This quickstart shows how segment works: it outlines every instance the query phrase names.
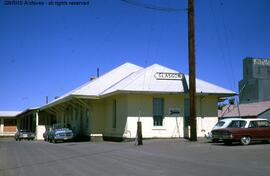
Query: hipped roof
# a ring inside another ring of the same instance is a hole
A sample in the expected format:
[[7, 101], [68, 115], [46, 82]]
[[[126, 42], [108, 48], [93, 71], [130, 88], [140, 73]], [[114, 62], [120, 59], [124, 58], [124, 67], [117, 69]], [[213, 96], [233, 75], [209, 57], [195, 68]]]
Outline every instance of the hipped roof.
[[[184, 81], [188, 79], [188, 75], [185, 75], [185, 79], [181, 80], [159, 80], [155, 78], [155, 73], [161, 72], [178, 73], [178, 71], [156, 64], [145, 68], [129, 63], [125, 63], [100, 77], [94, 80], [90, 81], [75, 89], [71, 91], [57, 99], [40, 108], [44, 109], [55, 104], [60, 103], [73, 97], [96, 98], [101, 98], [119, 92], [128, 92], [130, 93], [135, 92], [158, 93], [182, 93], [187, 92], [188, 88], [188, 81]], [[231, 96], [237, 94], [232, 91], [218, 86], [196, 78], [196, 89], [197, 93], [202, 93], [213, 94], [221, 96]]]

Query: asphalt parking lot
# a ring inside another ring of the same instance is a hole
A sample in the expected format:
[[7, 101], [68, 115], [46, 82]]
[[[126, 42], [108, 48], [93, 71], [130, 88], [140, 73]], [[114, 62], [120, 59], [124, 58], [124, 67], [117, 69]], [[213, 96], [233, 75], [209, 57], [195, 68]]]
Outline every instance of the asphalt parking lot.
[[103, 142], [95, 143], [91, 142], [69, 143], [63, 143], [53, 144], [42, 141], [23, 141], [17, 142], [12, 139], [0, 139], [0, 176], [95, 176], [114, 176], [131, 176], [135, 175], [142, 176], [153, 176], [162, 175], [167, 176], [172, 175], [193, 176], [226, 175], [265, 176], [270, 174], [270, 144], [254, 144], [247, 146], [236, 145], [230, 146], [225, 146], [222, 144], [215, 144], [207, 143], [204, 139], [197, 142], [189, 142], [183, 139], [165, 140], [144, 140], [144, 146], [135, 146], [133, 142], [124, 142], [120, 143], [112, 142]]

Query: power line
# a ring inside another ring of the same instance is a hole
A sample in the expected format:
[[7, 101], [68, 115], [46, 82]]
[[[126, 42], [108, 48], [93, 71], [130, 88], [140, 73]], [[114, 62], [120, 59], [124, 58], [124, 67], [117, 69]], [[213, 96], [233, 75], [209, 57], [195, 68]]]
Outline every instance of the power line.
[[130, 5], [131, 5], [144, 8], [150, 10], [154, 10], [166, 12], [172, 12], [187, 11], [187, 9], [172, 8], [170, 7], [163, 7], [152, 4], [145, 4], [147, 3], [140, 2], [133, 0], [121, 0], [121, 1]]
[[[230, 44], [229, 39], [229, 35], [227, 27], [225, 21], [223, 13], [221, 11], [220, 19], [219, 20], [214, 17], [218, 17], [217, 16], [215, 13], [212, 0], [210, 2], [210, 8], [212, 15], [213, 19], [217, 21], [220, 21], [224, 32], [222, 33], [218, 26], [218, 25], [215, 21], [215, 30], [217, 34], [218, 43], [221, 55], [224, 65], [226, 69], [226, 76], [228, 84], [230, 84], [231, 89], [237, 89], [236, 85], [235, 74], [232, 64], [231, 59], [232, 58]], [[222, 10], [222, 6], [223, 4], [221, 0], [219, 3], [220, 7], [220, 11]]]

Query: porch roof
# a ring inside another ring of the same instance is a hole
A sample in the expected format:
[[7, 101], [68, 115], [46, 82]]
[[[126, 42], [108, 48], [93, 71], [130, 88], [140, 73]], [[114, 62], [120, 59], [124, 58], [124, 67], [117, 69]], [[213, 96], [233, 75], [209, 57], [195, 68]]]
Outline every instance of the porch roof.
[[20, 113], [22, 112], [20, 111], [0, 111], [0, 117], [15, 117]]

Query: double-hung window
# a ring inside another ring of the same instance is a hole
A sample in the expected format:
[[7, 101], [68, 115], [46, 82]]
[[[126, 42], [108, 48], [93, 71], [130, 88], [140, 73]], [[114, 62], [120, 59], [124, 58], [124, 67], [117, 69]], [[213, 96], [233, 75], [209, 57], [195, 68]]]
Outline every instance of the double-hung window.
[[154, 124], [152, 125], [157, 126], [163, 126], [164, 109], [164, 99], [162, 98], [154, 98], [153, 101], [153, 120]]

